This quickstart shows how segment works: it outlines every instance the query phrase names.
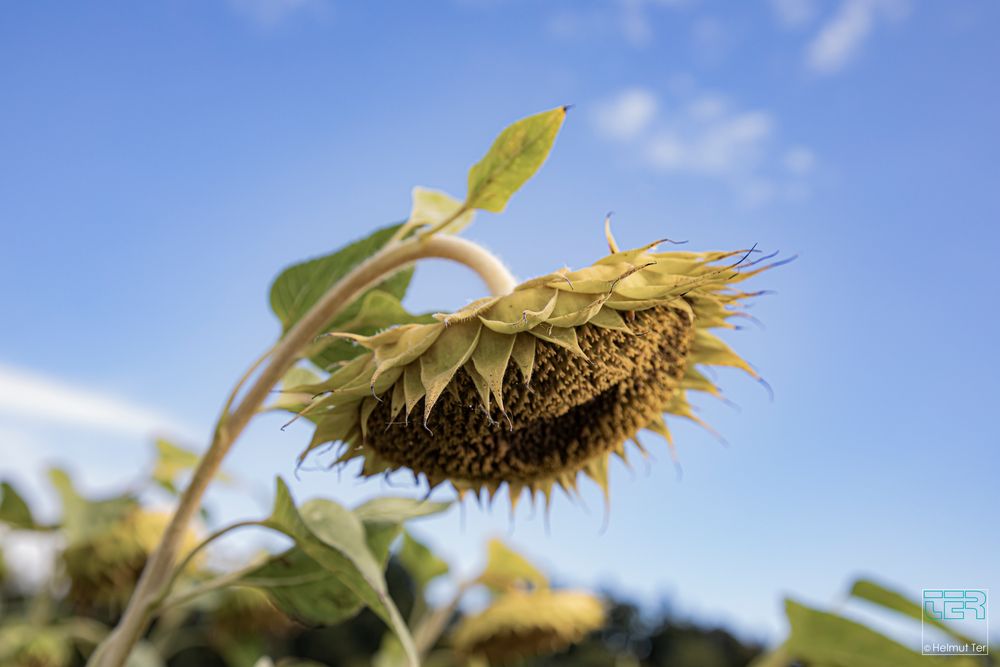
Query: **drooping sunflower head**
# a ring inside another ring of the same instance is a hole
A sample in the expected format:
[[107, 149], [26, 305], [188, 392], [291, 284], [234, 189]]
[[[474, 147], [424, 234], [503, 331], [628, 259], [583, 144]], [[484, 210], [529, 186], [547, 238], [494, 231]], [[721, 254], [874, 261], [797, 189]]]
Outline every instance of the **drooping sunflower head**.
[[531, 591], [515, 590], [505, 593], [479, 614], [463, 618], [451, 639], [456, 651], [463, 655], [484, 657], [491, 664], [500, 664], [519, 659], [561, 651], [578, 642], [604, 625], [605, 613], [602, 603], [589, 593], [575, 591], [555, 591], [545, 588]]
[[436, 323], [402, 325], [368, 337], [345, 334], [367, 351], [334, 371], [324, 383], [289, 389], [316, 396], [304, 412], [318, 425], [303, 456], [326, 443], [343, 443], [338, 463], [362, 456], [366, 476], [407, 468], [435, 485], [449, 481], [459, 492], [487, 490], [491, 496], [505, 483], [514, 504], [525, 488], [548, 496], [554, 484], [571, 491], [581, 471], [606, 489], [609, 455], [626, 456], [625, 445], [646, 428], [669, 438], [663, 413], [694, 419], [686, 393], [692, 389], [719, 395], [719, 389], [700, 372], [699, 365], [735, 366], [756, 377], [754, 370], [709, 330], [729, 327], [743, 301], [757, 294], [737, 290], [735, 285], [769, 267], [755, 267], [748, 252], [655, 252], [656, 244], [621, 252], [608, 233], [612, 254], [579, 271], [562, 270], [525, 282], [506, 295], [478, 300], [455, 313], [436, 315]]
[[[103, 610], [113, 613], [119, 611], [128, 600], [151, 552], [156, 546], [170, 519], [170, 514], [136, 509], [89, 539], [68, 546], [61, 556], [70, 583], [69, 598], [81, 610]], [[181, 549], [182, 555], [191, 551], [197, 543], [196, 532], [189, 530], [185, 533]]]

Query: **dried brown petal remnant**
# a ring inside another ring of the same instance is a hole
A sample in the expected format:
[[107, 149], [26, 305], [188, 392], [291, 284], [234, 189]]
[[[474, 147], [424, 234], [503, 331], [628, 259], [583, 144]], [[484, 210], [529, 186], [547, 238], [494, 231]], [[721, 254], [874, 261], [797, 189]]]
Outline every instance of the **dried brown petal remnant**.
[[688, 405], [687, 391], [721, 392], [700, 372], [699, 365], [732, 366], [757, 377], [755, 371], [709, 329], [734, 328], [728, 319], [742, 315], [738, 306], [756, 294], [737, 290], [734, 285], [768, 268], [746, 263], [748, 252], [652, 252], [656, 245], [620, 252], [609, 237], [613, 254], [580, 271], [563, 270], [525, 282], [506, 295], [482, 299], [455, 313], [437, 315], [437, 323], [404, 325], [367, 337], [347, 335], [368, 351], [334, 371], [326, 382], [289, 389], [317, 396], [305, 411], [318, 427], [303, 456], [326, 443], [341, 443], [344, 448], [338, 463], [362, 456], [365, 476], [406, 468], [434, 485], [449, 481], [459, 492], [486, 490], [492, 495], [505, 483], [515, 503], [525, 488], [548, 496], [554, 484], [572, 490], [581, 471], [606, 489], [609, 455], [626, 456], [625, 446], [644, 428], [670, 438], [663, 416], [664, 412], [698, 421]]

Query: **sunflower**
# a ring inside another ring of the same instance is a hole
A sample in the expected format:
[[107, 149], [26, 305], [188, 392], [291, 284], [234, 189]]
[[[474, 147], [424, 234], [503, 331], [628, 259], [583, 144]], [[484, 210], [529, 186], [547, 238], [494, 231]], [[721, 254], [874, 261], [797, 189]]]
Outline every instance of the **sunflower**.
[[481, 299], [452, 314], [437, 314], [435, 323], [401, 325], [371, 336], [331, 334], [354, 341], [366, 351], [333, 371], [323, 383], [289, 388], [315, 397], [302, 412], [317, 424], [312, 440], [299, 459], [329, 442], [344, 446], [335, 464], [362, 457], [364, 477], [407, 468], [434, 487], [448, 481], [460, 494], [487, 490], [491, 498], [504, 483], [514, 505], [525, 489], [549, 499], [554, 485], [573, 492], [580, 472], [596, 481], [607, 495], [608, 456], [626, 457], [626, 446], [643, 428], [662, 434], [673, 448], [663, 413], [698, 421], [688, 402], [688, 391], [701, 391], [720, 396], [720, 390], [698, 368], [705, 365], [736, 367], [757, 378], [757, 373], [710, 330], [734, 327], [729, 319], [743, 315], [738, 305], [758, 294], [738, 290], [733, 286], [769, 267], [748, 260], [752, 252], [655, 252], [660, 242], [621, 252], [608, 229], [609, 255], [581, 271], [563, 270], [524, 282], [505, 295]]
[[482, 656], [491, 663], [504, 663], [512, 660], [561, 651], [576, 643], [604, 625], [605, 613], [600, 601], [588, 593], [576, 591], [553, 591], [546, 588], [532, 591], [511, 591], [499, 597], [480, 614], [462, 619], [452, 638], [453, 644], [458, 653], [469, 656]]
[[[109, 527], [86, 540], [68, 546], [62, 555], [62, 562], [70, 582], [69, 597], [76, 607], [83, 611], [103, 610], [113, 614], [120, 611], [128, 601], [149, 556], [158, 543], [170, 520], [170, 514], [136, 509]], [[190, 552], [198, 542], [195, 532], [189, 529], [183, 538], [182, 555]]]

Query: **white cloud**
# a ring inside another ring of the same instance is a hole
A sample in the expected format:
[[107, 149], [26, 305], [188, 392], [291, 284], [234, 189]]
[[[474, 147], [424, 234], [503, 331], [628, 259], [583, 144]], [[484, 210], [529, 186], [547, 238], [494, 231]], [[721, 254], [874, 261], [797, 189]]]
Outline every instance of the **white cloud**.
[[30, 371], [0, 365], [0, 414], [44, 422], [69, 425], [123, 435], [146, 437], [154, 433], [190, 434], [192, 430], [179, 425], [159, 412], [117, 397], [74, 385]]
[[816, 15], [818, 8], [816, 0], [769, 0], [772, 12], [782, 26], [790, 29], [801, 28], [810, 22]]
[[907, 0], [843, 0], [835, 13], [822, 27], [807, 49], [806, 64], [810, 70], [823, 74], [828, 74], [840, 71], [856, 57], [871, 34], [878, 20], [885, 18], [897, 20], [905, 16], [908, 10]]
[[612, 99], [598, 106], [593, 117], [598, 130], [604, 136], [614, 139], [631, 139], [646, 129], [656, 114], [658, 105], [655, 95], [651, 91], [641, 88], [632, 88], [622, 92]]
[[685, 132], [675, 127], [666, 129], [653, 136], [647, 150], [647, 158], [652, 165], [667, 169], [714, 175], [722, 175], [750, 171], [761, 156], [763, 145], [772, 135], [774, 123], [770, 114], [758, 110], [720, 117], [688, 128]]
[[558, 12], [548, 22], [548, 29], [551, 34], [559, 39], [579, 41], [593, 41], [611, 37], [623, 38], [627, 43], [635, 47], [644, 47], [650, 44], [655, 36], [651, 14], [664, 9], [681, 10], [695, 4], [699, 0], [617, 0], [583, 8], [578, 6]]
[[783, 157], [783, 162], [786, 169], [791, 173], [797, 175], [803, 175], [813, 170], [816, 161], [815, 156], [807, 147], [796, 146], [787, 150]]
[[624, 90], [598, 105], [592, 119], [597, 133], [625, 150], [641, 164], [666, 172], [692, 175], [717, 181], [731, 188], [743, 202], [752, 206], [759, 205], [792, 192], [807, 192], [804, 176], [814, 167], [815, 157], [807, 147], [781, 145], [777, 120], [771, 112], [761, 109], [743, 109], [721, 94], [697, 90], [697, 83], [687, 77], [684, 85], [668, 85], [669, 94], [662, 99], [649, 89], [635, 88]]
[[263, 27], [273, 27], [294, 14], [305, 12], [315, 13], [324, 11], [329, 8], [325, 0], [229, 0], [230, 6], [238, 13], [250, 19]]

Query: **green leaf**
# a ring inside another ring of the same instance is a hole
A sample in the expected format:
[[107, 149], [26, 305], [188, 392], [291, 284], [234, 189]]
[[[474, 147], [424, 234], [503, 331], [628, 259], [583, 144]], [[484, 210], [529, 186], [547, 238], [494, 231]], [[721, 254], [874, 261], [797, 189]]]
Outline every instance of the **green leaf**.
[[66, 472], [56, 467], [49, 471], [50, 480], [60, 496], [63, 510], [62, 529], [66, 537], [68, 546], [86, 542], [112, 527], [138, 508], [138, 503], [134, 497], [127, 495], [95, 501], [88, 500], [80, 495]]
[[387, 624], [401, 641], [411, 664], [415, 666], [419, 664], [414, 644], [404, 621], [388, 593], [381, 565], [367, 544], [364, 525], [354, 513], [329, 500], [315, 500], [305, 504], [301, 514], [295, 506], [286, 484], [278, 477], [275, 504], [271, 515], [263, 524], [292, 538], [304, 554], [335, 575]]
[[[273, 282], [270, 294], [270, 302], [273, 311], [282, 324], [283, 332], [287, 332], [332, 286], [349, 272], [383, 247], [401, 226], [397, 224], [380, 228], [367, 237], [351, 244], [333, 253], [287, 267]], [[316, 347], [309, 356], [317, 365], [324, 369], [337, 362], [360, 354], [360, 350], [342, 341], [329, 340], [323, 345]], [[413, 273], [413, 269], [403, 269], [372, 288], [392, 296], [398, 301], [404, 297]], [[363, 296], [350, 304], [325, 327], [323, 331], [344, 330], [339, 327], [358, 316], [364, 300]]]
[[388, 551], [391, 545], [401, 533], [403, 523], [409, 520], [444, 512], [450, 507], [451, 503], [423, 501], [399, 497], [380, 497], [367, 502], [355, 508], [354, 512], [364, 523], [369, 543], [374, 552], [383, 555], [383, 566], [388, 558]]
[[152, 474], [153, 481], [172, 494], [177, 494], [177, 480], [181, 473], [191, 470], [198, 464], [200, 458], [197, 453], [183, 448], [163, 439], [157, 439], [155, 443], [157, 455]]
[[525, 558], [510, 548], [499, 539], [492, 539], [488, 545], [488, 558], [486, 567], [480, 576], [479, 581], [494, 591], [500, 593], [528, 584], [537, 588], [548, 588], [548, 581], [544, 574]]
[[329, 626], [346, 620], [354, 616], [364, 607], [364, 603], [354, 591], [341, 581], [340, 575], [332, 573], [296, 546], [270, 559], [260, 567], [248, 573], [238, 583], [262, 589], [283, 612], [307, 624]]
[[539, 169], [546, 159], [565, 118], [567, 107], [560, 107], [519, 120], [502, 131], [487, 153], [469, 172], [466, 206], [498, 213], [504, 210], [510, 197]]
[[354, 513], [364, 522], [386, 522], [401, 523], [413, 519], [429, 516], [444, 512], [453, 505], [449, 502], [437, 502], [400, 497], [392, 497], [386, 496], [373, 499], [360, 505], [354, 509]]
[[0, 482], [0, 521], [16, 529], [27, 530], [36, 530], [41, 528], [36, 522], [28, 504], [9, 482]]
[[[274, 557], [247, 574], [238, 583], [263, 589], [284, 612], [309, 624], [332, 625], [352, 617], [364, 607], [364, 601], [341, 578], [310, 557], [300, 547], [296, 546]], [[401, 531], [401, 523], [406, 520], [439, 512], [449, 507], [449, 503], [430, 503], [401, 498], [380, 498], [363, 505], [358, 514], [365, 531], [365, 542], [383, 571], [388, 560], [389, 548]], [[312, 503], [306, 503], [302, 510], [305, 515]], [[348, 511], [337, 506], [337, 513]]]
[[409, 533], [404, 531], [403, 536], [403, 542], [398, 555], [400, 562], [414, 580], [418, 588], [423, 589], [431, 580], [448, 573], [450, 569], [448, 563], [438, 557], [425, 545], [414, 539]]
[[806, 663], [834, 667], [924, 667], [928, 665], [955, 664], [932, 656], [924, 656], [861, 624], [837, 615], [812, 609], [786, 599], [786, 611], [791, 628], [790, 636], [785, 646], [791, 656]]
[[890, 590], [871, 580], [861, 579], [853, 584], [850, 593], [853, 596], [897, 612], [916, 620], [921, 620], [942, 630], [953, 637], [967, 643], [972, 643], [976, 641], [959, 633], [951, 626], [931, 617], [924, 618], [920, 604], [898, 592]]

